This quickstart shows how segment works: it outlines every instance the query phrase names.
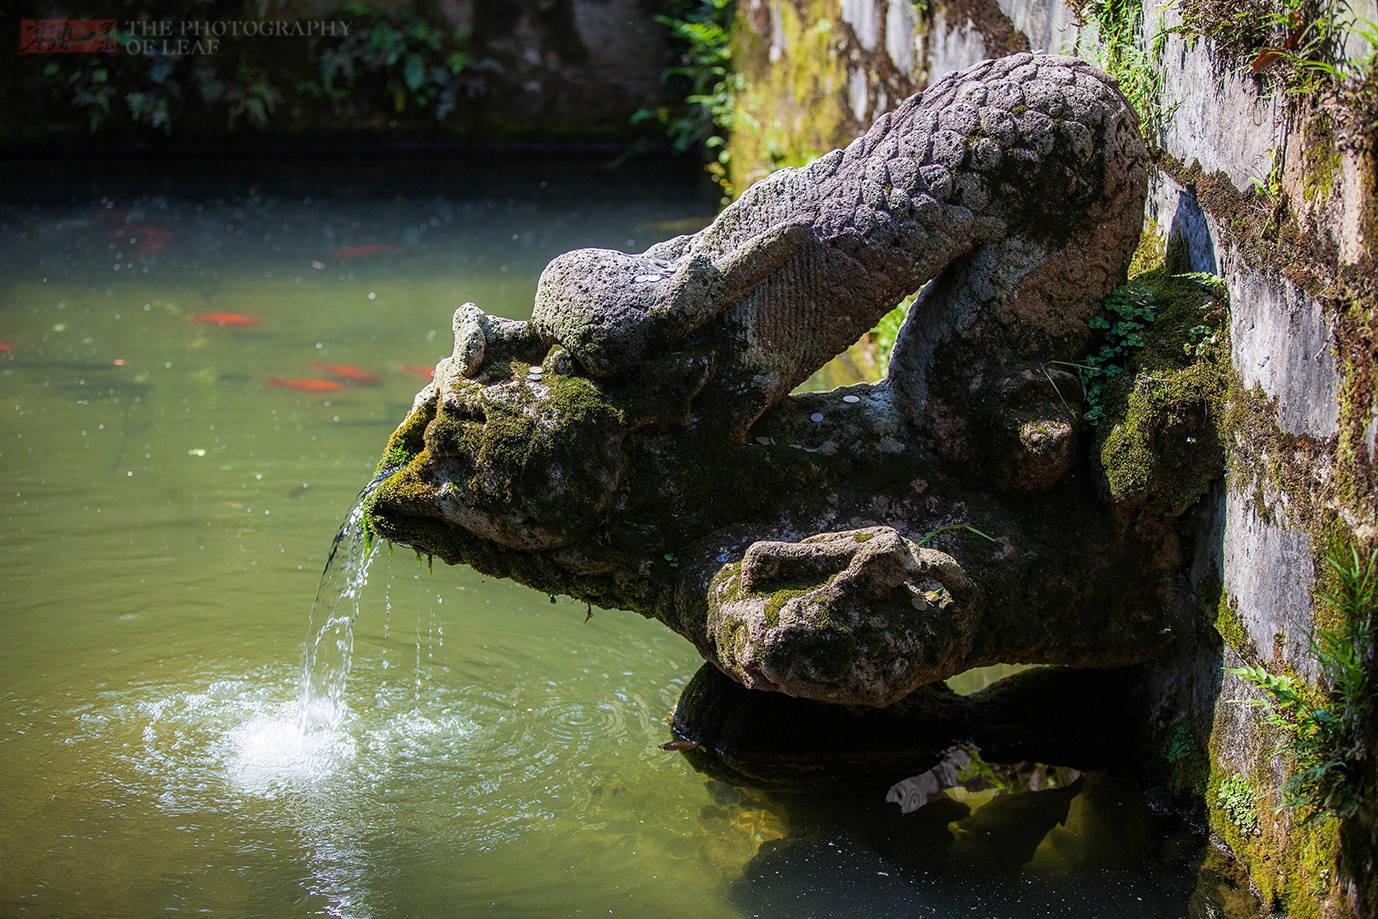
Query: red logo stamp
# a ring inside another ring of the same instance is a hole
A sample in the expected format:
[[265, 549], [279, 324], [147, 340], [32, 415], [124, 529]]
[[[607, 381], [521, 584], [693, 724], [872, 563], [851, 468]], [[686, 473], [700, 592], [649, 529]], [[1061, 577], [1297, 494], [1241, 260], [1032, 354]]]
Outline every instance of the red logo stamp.
[[116, 19], [98, 20], [52, 19], [39, 20], [22, 19], [21, 24], [18, 54], [45, 53], [112, 52], [116, 49]]

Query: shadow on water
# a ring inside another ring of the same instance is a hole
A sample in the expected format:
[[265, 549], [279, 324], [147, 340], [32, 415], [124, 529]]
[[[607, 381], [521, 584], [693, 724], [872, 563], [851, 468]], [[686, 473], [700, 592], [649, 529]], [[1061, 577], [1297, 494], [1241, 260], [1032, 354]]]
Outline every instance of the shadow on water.
[[1077, 671], [1060, 668], [1026, 669], [966, 696], [936, 685], [886, 710], [852, 709], [744, 690], [706, 666], [683, 692], [672, 725], [690, 761], [728, 801], [736, 794], [764, 802], [776, 826], [730, 887], [733, 902], [748, 915], [765, 917], [930, 916], [1166, 917], [1253, 919], [1259, 915], [1246, 881], [1196, 826], [1159, 806], [1160, 795], [1146, 792], [1133, 753], [1136, 670]]
[[801, 916], [944, 917], [972, 914], [985, 916], [1132, 917], [1186, 916], [1195, 887], [1194, 869], [1203, 856], [1203, 839], [1173, 819], [1147, 810], [1132, 779], [1113, 773], [1091, 773], [1066, 787], [993, 796], [943, 797], [906, 816], [876, 800], [793, 801], [785, 806], [791, 831], [784, 838], [765, 844], [731, 889], [734, 901], [748, 914], [769, 917]]

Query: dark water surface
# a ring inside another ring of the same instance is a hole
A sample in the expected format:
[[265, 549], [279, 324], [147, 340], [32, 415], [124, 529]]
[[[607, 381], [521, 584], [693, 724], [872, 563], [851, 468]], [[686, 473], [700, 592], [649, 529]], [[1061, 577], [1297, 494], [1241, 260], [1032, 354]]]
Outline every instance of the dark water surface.
[[[467, 299], [494, 313], [526, 318], [540, 268], [558, 252], [589, 245], [634, 249], [703, 225], [714, 213], [713, 194], [684, 169], [519, 161], [492, 166], [414, 159], [294, 167], [208, 160], [191, 163], [8, 163], [0, 212], [0, 522], [0, 915], [135, 916], [180, 912], [233, 916], [1056, 916], [1186, 916], [1202, 840], [1144, 809], [1133, 788], [1101, 776], [1057, 800], [971, 795], [906, 816], [884, 801], [779, 799], [709, 781], [656, 745], [669, 737], [663, 719], [699, 662], [687, 643], [633, 614], [586, 610], [464, 569], [427, 570], [408, 550], [382, 551], [363, 594], [341, 724], [305, 734], [296, 726], [297, 680], [307, 616], [333, 534], [431, 365], [451, 350], [450, 313]], [[325, 364], [346, 365], [378, 378], [371, 386], [349, 383]], [[318, 392], [271, 384], [305, 379], [348, 384]], [[199, 319], [211, 313], [250, 317], [227, 326]]]

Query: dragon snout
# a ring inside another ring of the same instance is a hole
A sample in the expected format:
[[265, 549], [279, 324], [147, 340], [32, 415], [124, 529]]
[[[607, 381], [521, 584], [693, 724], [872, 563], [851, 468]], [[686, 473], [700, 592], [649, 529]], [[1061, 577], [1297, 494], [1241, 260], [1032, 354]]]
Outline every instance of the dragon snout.
[[439, 381], [438, 410], [425, 430], [426, 461], [437, 468], [431, 480], [440, 483], [432, 502], [437, 516], [482, 538], [510, 548], [532, 550], [557, 548], [575, 542], [602, 521], [620, 493], [626, 464], [621, 446], [625, 431], [621, 412], [588, 379], [559, 372], [556, 368], [512, 362], [501, 380], [495, 378], [497, 368], [488, 362], [483, 382], [462, 377], [455, 360]]

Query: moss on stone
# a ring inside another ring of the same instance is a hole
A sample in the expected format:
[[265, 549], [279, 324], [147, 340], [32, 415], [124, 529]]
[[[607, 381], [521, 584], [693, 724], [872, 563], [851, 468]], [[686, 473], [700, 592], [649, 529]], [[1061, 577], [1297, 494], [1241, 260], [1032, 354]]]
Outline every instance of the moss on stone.
[[811, 588], [790, 588], [773, 591], [765, 603], [763, 609], [763, 618], [767, 625], [773, 628], [779, 626], [780, 613], [785, 604], [792, 599], [806, 595]]
[[1339, 856], [1339, 822], [1332, 820], [1313, 828], [1299, 828], [1267, 806], [1269, 795], [1258, 791], [1241, 775], [1214, 775], [1209, 792], [1211, 829], [1226, 842], [1247, 871], [1250, 879], [1267, 911], [1294, 919], [1330, 919], [1354, 915], [1335, 885]]
[[1226, 390], [1228, 347], [1225, 341], [1225, 306], [1201, 280], [1173, 274], [1165, 265], [1136, 276], [1134, 282], [1154, 304], [1155, 318], [1143, 331], [1144, 346], [1130, 353], [1128, 368], [1104, 389], [1105, 420], [1099, 427], [1096, 448], [1103, 490], [1115, 501], [1148, 508], [1167, 517], [1179, 516], [1198, 500], [1220, 475], [1223, 459], [1218, 423]]
[[1205, 750], [1198, 740], [1193, 725], [1188, 721], [1182, 720], [1160, 742], [1156, 752], [1164, 765], [1173, 797], [1178, 801], [1186, 802], [1194, 808], [1204, 796], [1210, 771], [1210, 762]]
[[405, 465], [421, 453], [424, 447], [424, 432], [435, 413], [436, 397], [422, 404], [415, 406], [391, 436], [375, 469], [375, 473]]
[[1220, 593], [1213, 625], [1225, 643], [1247, 660], [1257, 656], [1237, 608], [1237, 604], [1223, 589]]
[[1302, 154], [1302, 196], [1307, 203], [1314, 206], [1331, 197], [1341, 167], [1341, 154], [1328, 116], [1323, 113], [1318, 113], [1307, 121], [1303, 129], [1305, 141], [1301, 146]]
[[1378, 278], [1367, 261], [1350, 265], [1341, 260], [1331, 238], [1305, 229], [1284, 200], [1272, 201], [1253, 189], [1242, 193], [1221, 173], [1207, 174], [1164, 158], [1160, 166], [1180, 184], [1194, 189], [1201, 204], [1215, 219], [1222, 241], [1236, 248], [1239, 260], [1272, 277], [1287, 280], [1317, 300], [1330, 324], [1336, 365], [1341, 375], [1338, 435], [1326, 443], [1280, 430], [1276, 401], [1258, 388], [1248, 389], [1231, 380], [1222, 434], [1231, 445], [1230, 468], [1233, 487], [1254, 490], [1259, 482], [1288, 499], [1278, 507], [1288, 525], [1306, 531], [1318, 553], [1333, 537], [1376, 525], [1374, 495], [1378, 493], [1378, 463], [1365, 436], [1378, 398], [1378, 385], [1373, 372], [1373, 356], [1378, 330], [1373, 304], [1378, 301]]
[[1168, 258], [1167, 241], [1155, 223], [1149, 222], [1144, 227], [1128, 268], [1128, 277], [1134, 277], [1152, 271], [1161, 266], [1175, 267]]
[[[748, 23], [739, 23], [733, 34], [733, 59], [743, 83], [737, 95], [737, 114], [730, 143], [730, 177], [733, 188], [743, 190], [756, 180], [784, 166], [799, 166], [848, 141], [861, 125], [851, 120], [845, 104], [848, 79], [844, 36], [836, 3], [826, 0], [772, 4], [771, 15], [779, 18], [775, 28], [784, 40], [777, 60], [772, 61], [769, 37], [757, 33]], [[744, 5], [739, 5], [738, 18], [750, 15]]]
[[[1307, 919], [1341, 919], [1355, 914], [1337, 882], [1341, 854], [1340, 841], [1341, 821], [1329, 819], [1313, 825], [1302, 825], [1288, 812], [1274, 806], [1279, 797], [1271, 736], [1260, 722], [1242, 728], [1254, 736], [1246, 742], [1255, 755], [1243, 764], [1226, 766], [1220, 745], [1224, 741], [1221, 730], [1214, 731], [1208, 742], [1210, 769], [1204, 798], [1209, 826], [1214, 836], [1227, 845], [1244, 868], [1267, 913]], [[1287, 664], [1275, 661], [1268, 665], [1271, 671], [1291, 677], [1303, 693], [1311, 690]], [[1229, 741], [1237, 754], [1246, 738]], [[1252, 653], [1245, 659], [1258, 660]]]
[[[594, 450], [621, 436], [623, 412], [587, 378], [549, 374], [537, 385], [526, 383], [526, 365], [515, 365], [515, 391], [505, 396], [492, 396], [485, 390], [460, 394], [464, 404], [452, 410], [444, 404], [426, 433], [435, 454], [462, 458], [476, 470], [470, 480], [473, 493], [509, 500], [534, 494], [550, 494], [552, 470], [567, 459], [571, 471], [587, 467], [587, 458], [563, 455], [581, 445]], [[570, 514], [582, 513], [583, 508], [570, 507]], [[582, 496], [584, 492], [573, 488], [571, 495]], [[473, 423], [476, 412], [484, 423]]]
[[1220, 446], [1209, 417], [1209, 406], [1219, 387], [1213, 373], [1200, 373], [1196, 367], [1169, 374], [1140, 374], [1133, 389], [1125, 398], [1122, 412], [1106, 429], [1098, 454], [1107, 491], [1114, 501], [1145, 505], [1155, 512], [1172, 518], [1182, 514], [1201, 497], [1221, 473]]

